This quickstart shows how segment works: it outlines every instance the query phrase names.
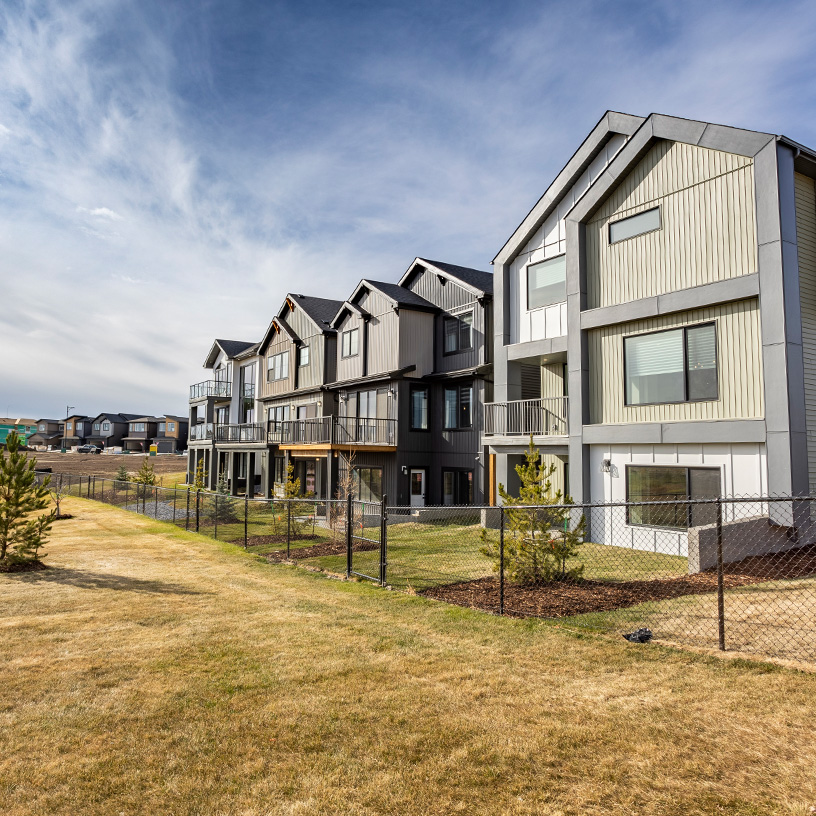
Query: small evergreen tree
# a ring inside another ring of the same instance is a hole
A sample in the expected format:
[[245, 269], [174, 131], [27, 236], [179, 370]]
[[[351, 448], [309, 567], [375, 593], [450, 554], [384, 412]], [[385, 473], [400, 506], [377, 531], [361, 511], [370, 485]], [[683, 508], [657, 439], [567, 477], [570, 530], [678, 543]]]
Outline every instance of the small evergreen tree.
[[20, 439], [15, 430], [7, 436], [6, 447], [8, 455], [0, 448], [0, 567], [8, 567], [14, 564], [39, 561], [41, 556], [39, 551], [47, 539], [54, 515], [53, 511], [32, 517], [38, 511], [46, 509], [49, 503], [48, 476], [41, 485], [37, 483], [35, 470], [36, 459], [29, 460], [20, 449]]
[[140, 469], [133, 479], [134, 483], [150, 486], [156, 486], [156, 477], [153, 464], [146, 458], [145, 458]]
[[129, 475], [127, 470], [124, 464], [121, 464], [118, 469], [115, 475], [115, 480], [121, 482], [125, 482], [129, 481]]
[[[583, 574], [583, 564], [574, 563], [586, 528], [584, 515], [575, 526], [571, 524], [570, 497], [564, 496], [560, 490], [553, 493], [551, 479], [556, 465], [542, 466], [538, 449], [534, 445], [531, 437], [529, 447], [525, 454], [525, 462], [515, 467], [520, 480], [519, 496], [512, 497], [500, 483], [498, 488], [505, 510], [505, 573], [511, 582], [522, 584], [560, 580], [576, 580]], [[486, 530], [482, 530], [482, 553], [493, 559], [498, 571], [500, 554], [498, 542], [487, 541]]]
[[[204, 468], [204, 460], [202, 458], [198, 460], [194, 477], [193, 488], [196, 490], [202, 490], [206, 489], [206, 482], [208, 478], [208, 473]], [[222, 477], [223, 479], [223, 472]]]
[[219, 476], [215, 493], [218, 498], [213, 500], [213, 515], [219, 522], [226, 523], [231, 523], [237, 521], [237, 516], [235, 506], [235, 500], [231, 495], [229, 484], [224, 473], [223, 469]]
[[302, 532], [303, 524], [299, 521], [298, 516], [308, 512], [309, 507], [295, 501], [300, 498], [301, 484], [300, 479], [294, 477], [294, 463], [290, 458], [287, 465], [287, 479], [284, 485], [284, 497], [287, 507], [285, 512], [287, 512], [289, 521], [289, 530], [291, 536], [300, 536]]

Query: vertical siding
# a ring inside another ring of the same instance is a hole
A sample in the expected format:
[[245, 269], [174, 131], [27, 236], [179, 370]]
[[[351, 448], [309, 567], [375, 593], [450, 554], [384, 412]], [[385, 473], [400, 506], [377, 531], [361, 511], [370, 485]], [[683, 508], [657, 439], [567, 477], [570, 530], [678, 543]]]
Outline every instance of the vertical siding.
[[434, 368], [434, 315], [429, 312], [414, 311], [402, 308], [399, 315], [399, 325], [397, 329], [399, 336], [399, 351], [398, 368], [415, 365], [417, 369], [406, 376], [413, 377], [420, 377], [432, 373]]
[[[468, 290], [447, 279], [442, 279], [434, 272], [430, 270], [425, 270], [414, 274], [407, 287], [414, 292], [435, 305], [446, 311], [455, 310], [474, 302], [475, 296]], [[446, 281], [443, 285], [442, 280]]]
[[816, 185], [813, 179], [797, 173], [795, 177], [795, 192], [800, 294], [804, 366], [804, 383], [806, 403], [806, 417], [809, 481], [811, 495], [816, 489]]
[[543, 365], [541, 371], [541, 398], [558, 397], [564, 396], [564, 364], [561, 362]]
[[550, 477], [551, 489], [551, 495], [555, 495], [559, 490], [564, 496], [565, 482], [564, 476], [565, 472], [564, 465], [568, 458], [549, 453], [542, 453], [540, 458], [543, 466], [547, 468], [555, 464], [555, 469]]
[[[275, 334], [268, 344], [265, 354], [261, 359], [258, 368], [256, 384], [256, 391], [264, 398], [282, 395], [294, 389], [295, 381], [296, 349], [288, 334], [281, 330]], [[289, 351], [289, 376], [284, 379], [271, 382], [267, 381], [268, 359], [276, 354]], [[262, 384], [260, 390], [257, 386], [258, 381]]]
[[[338, 381], [342, 381], [359, 377], [363, 375], [363, 357], [364, 327], [362, 319], [358, 315], [347, 312], [337, 329], [336, 352], [336, 377]], [[359, 330], [358, 339], [359, 343], [357, 356], [342, 358], [342, 333], [355, 328]]]
[[[749, 158], [675, 142], [661, 141], [653, 147], [610, 197], [587, 225], [587, 305], [592, 308], [630, 301], [757, 272], [753, 164]], [[609, 245], [608, 223], [660, 205], [661, 229]]]
[[[762, 418], [764, 414], [760, 321], [758, 300], [754, 298], [723, 305], [601, 328], [588, 332], [590, 395], [590, 422], [595, 423], [644, 422], [747, 418]], [[630, 335], [710, 321], [716, 321], [719, 399], [714, 401], [679, 403], [645, 406], [624, 406], [623, 337]]]

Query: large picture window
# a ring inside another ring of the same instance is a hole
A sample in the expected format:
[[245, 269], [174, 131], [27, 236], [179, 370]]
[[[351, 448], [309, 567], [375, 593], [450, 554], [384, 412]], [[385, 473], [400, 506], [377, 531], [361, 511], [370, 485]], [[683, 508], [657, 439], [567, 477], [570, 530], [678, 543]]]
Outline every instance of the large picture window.
[[355, 490], [355, 494], [359, 500], [370, 502], [379, 502], [382, 498], [382, 468], [370, 468], [362, 467], [353, 469], [353, 481]]
[[[716, 523], [716, 507], [715, 503], [694, 505], [688, 502], [694, 499], [716, 499], [721, 492], [719, 468], [656, 466], [628, 466], [626, 476], [627, 501], [633, 503], [627, 506], [627, 523], [639, 526], [651, 526], [679, 529]], [[668, 504], [638, 505], [639, 501], [656, 502], [668, 502]]]
[[268, 381], [277, 381], [287, 379], [289, 375], [289, 352], [285, 351], [268, 357]]
[[442, 470], [443, 494], [443, 505], [473, 505], [473, 470]]
[[341, 340], [341, 350], [342, 358], [356, 356], [359, 350], [359, 330], [355, 328], [343, 332]]
[[716, 329], [714, 322], [702, 325], [668, 330], [624, 338], [625, 392], [625, 405], [634, 405], [716, 400], [718, 396]]
[[443, 322], [444, 354], [450, 354], [465, 350], [473, 349], [473, 313], [469, 312], [461, 315], [445, 317]]
[[445, 430], [458, 429], [464, 429], [472, 427], [472, 385], [467, 385], [450, 388], [445, 388], [444, 399], [444, 426]]
[[428, 430], [429, 426], [428, 421], [428, 413], [429, 395], [427, 387], [413, 387], [411, 390], [410, 413], [410, 430]]
[[566, 301], [566, 255], [561, 255], [527, 267], [527, 309], [531, 310]]

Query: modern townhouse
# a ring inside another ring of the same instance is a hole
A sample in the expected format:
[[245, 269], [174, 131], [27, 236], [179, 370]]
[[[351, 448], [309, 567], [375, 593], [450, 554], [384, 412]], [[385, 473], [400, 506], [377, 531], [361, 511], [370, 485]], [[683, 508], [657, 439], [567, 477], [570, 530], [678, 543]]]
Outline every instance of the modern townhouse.
[[[816, 153], [784, 137], [654, 114], [646, 118], [607, 112], [495, 258], [495, 399], [486, 406], [485, 442], [491, 457], [491, 502], [496, 481], [517, 488], [514, 470], [531, 435], [546, 460], [557, 465], [556, 484], [578, 501], [599, 502], [746, 495], [806, 495], [816, 484]], [[708, 522], [710, 513], [691, 519], [681, 512], [671, 525], [642, 508], [626, 517], [627, 525], [654, 529], [654, 546], [683, 552], [686, 527]], [[799, 522], [772, 506], [779, 523], [796, 526]], [[595, 530], [596, 541], [609, 531]]]
[[[492, 297], [491, 273], [416, 258], [399, 283], [362, 280], [346, 302], [289, 293], [259, 345], [243, 344], [245, 363], [265, 372], [250, 417], [249, 404], [241, 417], [216, 379], [191, 387], [190, 477], [202, 457], [213, 483], [210, 461], [229, 477], [232, 493], [245, 491], [247, 474], [253, 474], [256, 491], [266, 496], [281, 490], [290, 460], [303, 492], [322, 498], [334, 496], [351, 463], [359, 497], [377, 501], [386, 493], [395, 504], [472, 504], [484, 501], [484, 454], [481, 444], [481, 405], [490, 389]], [[227, 365], [222, 341], [217, 341], [205, 366]], [[207, 412], [208, 400], [223, 402], [223, 413]], [[243, 378], [255, 384], [257, 372]]]
[[124, 450], [130, 452], [144, 452], [148, 451], [152, 440], [158, 432], [159, 418], [150, 416], [141, 416], [135, 418], [128, 423], [128, 429], [127, 436], [123, 437], [122, 444]]
[[156, 447], [158, 453], [179, 453], [187, 449], [188, 425], [188, 418], [175, 415], [165, 415], [157, 419], [157, 427], [155, 435], [149, 441], [150, 445]]
[[29, 438], [28, 442], [29, 446], [44, 450], [49, 450], [62, 445], [63, 437], [65, 430], [65, 424], [62, 420], [54, 419], [42, 418], [37, 420], [36, 425], [36, 432]]
[[84, 415], [73, 415], [66, 418], [65, 423], [65, 432], [63, 440], [63, 446], [69, 448], [84, 445], [91, 431], [92, 418]]
[[123, 447], [123, 439], [128, 435], [130, 423], [140, 418], [138, 414], [102, 412], [90, 421], [90, 432], [87, 436], [87, 443], [106, 449]]

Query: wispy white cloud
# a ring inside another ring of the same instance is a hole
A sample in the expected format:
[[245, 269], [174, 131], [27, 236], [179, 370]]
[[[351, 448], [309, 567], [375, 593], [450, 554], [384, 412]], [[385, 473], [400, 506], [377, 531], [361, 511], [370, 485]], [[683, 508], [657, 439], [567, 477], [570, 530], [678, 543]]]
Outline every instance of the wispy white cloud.
[[0, 345], [17, 349], [25, 337], [25, 365], [14, 355], [0, 356], [0, 376], [20, 412], [54, 413], [67, 396], [90, 402], [83, 410], [111, 409], [183, 412], [186, 386], [205, 375], [199, 367], [214, 335], [259, 338], [285, 292], [292, 289], [343, 298], [362, 276], [397, 277], [416, 254], [487, 268], [491, 258], [605, 109], [669, 113], [773, 131], [781, 130], [806, 143], [816, 143], [816, 125], [811, 121], [815, 28], [808, 4], [686, 3], [523, 2], [495, 8], [455, 3], [443, 14], [435, 4], [352, 7], [259, 4], [245, 20], [231, 4], [23, 0], [0, 8], [0, 282], [5, 290], [24, 283], [27, 296], [14, 321], [0, 319]]

